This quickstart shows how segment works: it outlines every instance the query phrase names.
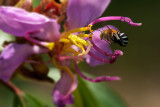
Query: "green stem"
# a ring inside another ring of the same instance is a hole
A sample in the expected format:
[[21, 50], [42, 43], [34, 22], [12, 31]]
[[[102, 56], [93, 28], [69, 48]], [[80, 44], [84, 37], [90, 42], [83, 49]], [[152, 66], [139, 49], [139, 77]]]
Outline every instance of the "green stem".
[[27, 107], [25, 100], [23, 97], [24, 92], [17, 87], [16, 85], [9, 81], [10, 82], [6, 82], [0, 81], [0, 82], [10, 89], [13, 93], [14, 91], [14, 95], [15, 93], [19, 98], [21, 100], [22, 104], [23, 107]]

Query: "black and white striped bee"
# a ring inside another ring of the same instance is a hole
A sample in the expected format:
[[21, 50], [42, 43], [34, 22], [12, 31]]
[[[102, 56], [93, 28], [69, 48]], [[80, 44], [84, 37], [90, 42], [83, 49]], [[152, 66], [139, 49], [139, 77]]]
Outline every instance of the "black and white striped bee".
[[125, 47], [128, 43], [128, 38], [125, 34], [113, 29], [110, 29], [109, 26], [107, 30], [105, 30], [101, 31], [100, 37], [101, 39], [106, 41], [107, 42], [111, 43], [112, 42], [117, 43], [121, 46]]

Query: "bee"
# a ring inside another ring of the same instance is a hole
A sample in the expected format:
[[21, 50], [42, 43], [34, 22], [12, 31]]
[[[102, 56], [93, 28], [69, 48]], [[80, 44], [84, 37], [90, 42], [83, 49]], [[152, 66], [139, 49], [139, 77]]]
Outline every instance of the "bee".
[[108, 29], [106, 30], [101, 31], [101, 32], [100, 36], [101, 40], [105, 40], [107, 42], [111, 43], [112, 42], [117, 43], [121, 46], [125, 47], [128, 43], [128, 38], [125, 34], [113, 29], [110, 29], [107, 25]]

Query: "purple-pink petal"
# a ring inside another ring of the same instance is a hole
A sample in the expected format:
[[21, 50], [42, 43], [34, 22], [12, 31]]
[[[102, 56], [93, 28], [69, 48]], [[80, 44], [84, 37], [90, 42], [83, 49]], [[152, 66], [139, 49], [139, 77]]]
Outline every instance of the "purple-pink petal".
[[[109, 54], [112, 54], [112, 51], [110, 47], [110, 44], [103, 40], [101, 40], [100, 35], [102, 31], [108, 29], [108, 27], [111, 29], [119, 30], [113, 26], [109, 25], [98, 29], [93, 32], [92, 40], [96, 46], [105, 52]], [[86, 57], [86, 61], [89, 65], [94, 66], [104, 64], [104, 62], [99, 61], [94, 58], [91, 56], [87, 55]], [[92, 47], [90, 51], [90, 52], [103, 59], [107, 59], [108, 57], [107, 56], [102, 54], [99, 52], [93, 47]]]
[[68, 28], [70, 29], [82, 27], [87, 25], [92, 21], [96, 19], [102, 15], [105, 10], [108, 6], [110, 2], [110, 0], [68, 0], [67, 13], [67, 21], [66, 23]]
[[53, 91], [53, 100], [55, 104], [59, 107], [65, 107], [66, 104], [72, 104], [74, 101], [74, 99], [72, 95], [72, 92], [76, 89], [77, 85], [77, 79], [75, 74], [75, 78], [73, 79], [70, 74], [66, 71], [62, 71], [61, 79], [57, 82]]
[[23, 37], [27, 32], [31, 32], [40, 31], [32, 35], [38, 38], [43, 40], [54, 41], [58, 38], [60, 34], [59, 29], [60, 28], [59, 24], [58, 24], [56, 19], [51, 19], [37, 13], [31, 12], [31, 13], [24, 10], [20, 8], [11, 7], [5, 6], [0, 6], [0, 29], [7, 33], [9, 33], [13, 35], [19, 37]]
[[0, 79], [6, 82], [9, 80], [13, 73], [21, 64], [27, 57], [33, 54], [37, 54], [44, 53], [48, 52], [48, 49], [43, 48], [42, 50], [39, 46], [36, 45], [32, 46], [28, 44], [22, 44], [12, 43], [10, 44], [4, 49], [0, 55]]

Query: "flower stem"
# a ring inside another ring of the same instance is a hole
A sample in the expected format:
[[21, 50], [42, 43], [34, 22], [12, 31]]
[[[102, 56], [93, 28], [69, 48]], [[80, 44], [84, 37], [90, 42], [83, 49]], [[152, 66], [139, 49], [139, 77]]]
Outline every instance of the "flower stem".
[[6, 82], [0, 81], [2, 83], [12, 91], [18, 96], [23, 103], [24, 107], [28, 107], [26, 105], [25, 99], [23, 97], [24, 92], [21, 90], [15, 85], [11, 82], [9, 81], [10, 82]]

